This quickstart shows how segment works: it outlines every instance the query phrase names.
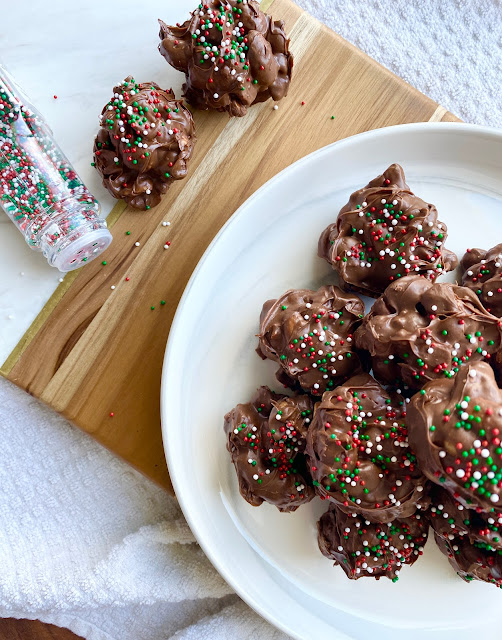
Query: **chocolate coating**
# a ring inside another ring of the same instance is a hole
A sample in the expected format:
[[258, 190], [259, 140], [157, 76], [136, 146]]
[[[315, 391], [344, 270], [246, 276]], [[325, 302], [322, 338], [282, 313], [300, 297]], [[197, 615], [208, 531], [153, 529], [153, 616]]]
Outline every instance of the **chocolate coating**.
[[431, 498], [430, 517], [431, 524], [434, 530], [438, 535], [446, 538], [450, 541], [460, 536], [467, 536], [471, 543], [476, 543], [490, 551], [502, 550], [502, 512], [498, 512], [493, 508], [486, 513], [479, 508], [475, 509], [469, 509], [456, 500], [450, 492], [438, 486], [434, 486], [430, 493]]
[[372, 523], [359, 514], [346, 514], [333, 505], [318, 521], [318, 542], [321, 553], [341, 566], [349, 579], [358, 579], [364, 577], [373, 577], [378, 579], [383, 576], [396, 581], [402, 565], [412, 565], [423, 553], [423, 549], [428, 537], [429, 522], [424, 514], [417, 513], [409, 517], [388, 523]]
[[[244, 499], [255, 507], [265, 502], [273, 504], [281, 511], [294, 511], [302, 504], [311, 500], [314, 494], [305, 465], [301, 441], [304, 437], [308, 415], [302, 416], [302, 411], [310, 410], [311, 401], [302, 397], [298, 399], [297, 411], [292, 405], [293, 399], [286, 401], [285, 396], [276, 394], [266, 387], [261, 387], [249, 403], [238, 405], [225, 416], [224, 430], [227, 435], [227, 448], [230, 453], [237, 474], [240, 492]], [[282, 445], [275, 435], [278, 426], [280, 434], [287, 436]], [[293, 433], [296, 429], [300, 435], [300, 442], [296, 442]], [[281, 420], [275, 419], [278, 414]], [[284, 426], [284, 434], [280, 430]]]
[[103, 184], [113, 197], [124, 200], [135, 209], [146, 210], [156, 206], [173, 181], [183, 179], [187, 174], [187, 165], [192, 153], [195, 140], [194, 125], [191, 113], [181, 102], [176, 100], [172, 91], [163, 90], [155, 83], [138, 83], [129, 76], [122, 84], [114, 87], [112, 100], [103, 108], [100, 120], [101, 127], [94, 142], [94, 160], [96, 168], [103, 178]]
[[160, 20], [160, 53], [174, 68], [185, 73], [186, 82], [183, 86], [183, 92], [190, 104], [199, 109], [225, 111], [231, 116], [244, 116], [249, 106], [271, 98], [277, 102], [287, 95], [292, 73], [293, 57], [289, 50], [289, 41], [285, 33], [283, 21], [273, 21], [271, 17], [260, 10], [259, 5], [255, 0], [248, 0], [245, 4], [239, 0], [209, 0], [192, 13], [192, 17], [183, 24], [175, 27], [167, 25]]
[[345, 289], [357, 291], [375, 297], [381, 294], [390, 283], [413, 272], [433, 282], [441, 273], [454, 269], [457, 263], [456, 255], [444, 248], [447, 235], [447, 226], [438, 220], [438, 214], [434, 205], [427, 203], [412, 193], [405, 181], [403, 169], [394, 163], [385, 172], [351, 195], [348, 203], [341, 209], [336, 222], [328, 226], [320, 236], [317, 254], [328, 262], [339, 274]]
[[428, 503], [425, 479], [417, 466], [415, 455], [409, 447], [405, 418], [406, 414], [404, 399], [396, 394], [390, 394], [368, 374], [361, 374], [350, 379], [346, 384], [324, 394], [321, 402], [316, 405], [313, 421], [307, 435], [307, 454], [311, 473], [317, 493], [333, 502], [344, 511], [360, 513], [372, 521], [387, 522], [412, 515], [419, 508], [426, 508]]
[[386, 384], [403, 381], [413, 389], [420, 389], [428, 380], [453, 376], [463, 362], [474, 362], [482, 359], [491, 360], [495, 366], [502, 339], [502, 330], [499, 319], [488, 313], [471, 290], [448, 283], [437, 283], [415, 276], [408, 276], [391, 284], [373, 306], [355, 335], [356, 346], [369, 351], [375, 377]]
[[483, 361], [463, 365], [455, 377], [432, 381], [426, 384], [423, 390], [412, 398], [408, 408], [409, 440], [416, 453], [420, 468], [428, 478], [451, 492], [458, 501], [470, 508], [479, 507], [485, 511], [502, 507], [502, 449], [501, 445], [502, 422], [502, 392], [497, 386], [492, 368]]
[[471, 289], [479, 298], [484, 306], [489, 312], [498, 317], [502, 316], [502, 244], [499, 244], [486, 251], [477, 248], [473, 249], [468, 249], [461, 262], [462, 273], [462, 285]]
[[353, 375], [363, 370], [360, 354], [354, 348], [352, 335], [361, 322], [364, 311], [364, 304], [356, 295], [344, 293], [336, 286], [323, 286], [317, 291], [313, 291], [301, 289], [288, 291], [276, 300], [270, 300], [264, 304], [260, 319], [259, 345], [257, 350], [261, 357], [270, 359], [280, 364], [285, 375], [278, 376], [281, 382], [294, 387], [295, 383], [305, 390], [317, 396], [343, 382]]
[[450, 564], [461, 578], [466, 582], [470, 582], [476, 580], [492, 583], [502, 589], [502, 552], [491, 552], [470, 542], [468, 538], [464, 537], [455, 538], [450, 540], [435, 534], [435, 540], [442, 553], [448, 557]]

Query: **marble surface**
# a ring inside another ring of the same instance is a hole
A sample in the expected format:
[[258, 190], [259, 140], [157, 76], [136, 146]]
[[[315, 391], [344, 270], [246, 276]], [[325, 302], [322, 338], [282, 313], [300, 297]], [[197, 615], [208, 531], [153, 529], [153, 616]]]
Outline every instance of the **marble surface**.
[[[14, 2], [1, 3], [2, 24], [11, 26], [0, 31], [0, 58], [49, 123], [58, 142], [84, 181], [101, 203], [103, 214], [107, 215], [115, 202], [102, 186], [98, 174], [91, 166], [93, 138], [97, 130], [98, 118], [102, 108], [110, 98], [113, 85], [131, 73], [140, 81], [156, 81], [160, 86], [173, 88], [177, 96], [181, 95], [182, 75], [171, 68], [157, 51], [158, 37], [157, 17], [171, 23], [178, 21], [193, 8], [193, 0], [168, 1], [144, 0], [140, 3], [126, 0], [110, 5], [92, 0], [81, 2], [27, 0], [20, 5]], [[62, 274], [49, 266], [42, 255], [29, 249], [21, 235], [0, 209], [0, 362], [5, 360], [59, 284]]]

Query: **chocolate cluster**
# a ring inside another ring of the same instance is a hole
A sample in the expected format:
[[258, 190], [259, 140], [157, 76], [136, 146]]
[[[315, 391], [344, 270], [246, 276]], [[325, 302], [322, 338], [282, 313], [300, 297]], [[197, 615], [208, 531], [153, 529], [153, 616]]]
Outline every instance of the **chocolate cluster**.
[[284, 30], [284, 21], [276, 21], [260, 10], [259, 3], [254, 0], [207, 0], [193, 12], [191, 18], [181, 25], [169, 26], [160, 20], [160, 53], [174, 68], [185, 73], [186, 81], [183, 87], [184, 96], [193, 107], [228, 112], [230, 116], [245, 116], [250, 105], [272, 99], [277, 102], [287, 95], [292, 73], [293, 57], [289, 50], [289, 41]]
[[464, 581], [469, 582], [476, 580], [491, 583], [502, 589], [502, 555], [499, 553], [494, 553], [489, 551], [483, 547], [473, 544], [465, 537], [461, 538], [448, 539], [435, 534], [435, 540], [442, 553], [447, 556], [452, 567]]
[[378, 580], [381, 576], [396, 581], [403, 566], [413, 564], [423, 553], [423, 549], [428, 537], [429, 523], [427, 515], [416, 513], [406, 518], [397, 519], [389, 523], [374, 523], [358, 513], [346, 513], [333, 505], [318, 521], [318, 544], [323, 555], [335, 561], [343, 570], [349, 579], [357, 580], [362, 577], [372, 577]]
[[502, 244], [499, 244], [486, 251], [476, 248], [467, 250], [461, 262], [462, 274], [462, 285], [471, 289], [479, 298], [483, 305], [489, 312], [498, 317], [502, 316]]
[[100, 128], [94, 143], [94, 163], [103, 180], [103, 184], [113, 197], [124, 200], [135, 209], [146, 210], [159, 204], [162, 194], [166, 193], [172, 182], [186, 177], [188, 163], [191, 157], [195, 141], [194, 123], [190, 112], [181, 101], [176, 100], [173, 92], [164, 90], [154, 83], [138, 83], [129, 76], [124, 82], [113, 89], [113, 97], [103, 109], [100, 120]]
[[297, 399], [276, 394], [266, 387], [261, 387], [249, 403], [239, 404], [225, 416], [224, 430], [227, 436], [227, 448], [230, 453], [237, 474], [240, 492], [246, 501], [254, 506], [258, 506], [265, 502], [275, 505], [280, 511], [293, 512], [301, 505], [311, 500], [314, 494], [311, 481], [306, 470], [304, 456], [306, 428], [311, 419], [313, 403], [307, 396], [302, 396]]
[[363, 188], [353, 193], [348, 202], [341, 210], [336, 221], [325, 229], [319, 240], [318, 253], [338, 272], [344, 288], [375, 297], [383, 293], [387, 286], [400, 278], [410, 274], [421, 275], [431, 283], [441, 274], [454, 268], [458, 262], [456, 256], [444, 247], [447, 237], [447, 226], [438, 219], [438, 213], [435, 206], [424, 201], [412, 193], [405, 181], [403, 169], [399, 165], [394, 164]]
[[493, 371], [485, 362], [464, 365], [453, 379], [434, 380], [426, 384], [422, 390], [412, 398], [409, 408], [410, 441], [415, 448], [420, 466], [426, 476], [439, 486], [432, 493], [431, 523], [434, 529], [436, 542], [459, 575], [466, 581], [477, 580], [491, 582], [502, 588], [502, 450], [501, 444], [502, 424], [502, 392], [497, 385]]
[[470, 543], [491, 552], [502, 551], [502, 512], [498, 511], [493, 507], [484, 510], [480, 507], [470, 508], [465, 507], [462, 503], [455, 499], [454, 494], [439, 485], [435, 485], [431, 492], [432, 505], [429, 514], [432, 527], [437, 535], [451, 541], [459, 537], [467, 539]]
[[412, 398], [408, 408], [408, 419], [412, 427], [409, 433], [410, 443], [416, 453], [419, 464], [424, 474], [432, 481], [449, 490], [457, 500], [467, 507], [488, 510], [498, 506], [502, 507], [502, 449], [501, 445], [502, 413], [502, 392], [497, 385], [493, 371], [487, 363], [476, 362], [463, 366], [455, 377], [431, 381], [417, 394]]
[[344, 293], [336, 286], [323, 286], [318, 291], [304, 290], [290, 290], [277, 299], [267, 301], [261, 311], [258, 352], [261, 357], [270, 359], [280, 365], [278, 379], [287, 386], [300, 389], [320, 397], [326, 390], [330, 390], [353, 375], [363, 371], [361, 356], [354, 347], [353, 334], [361, 322], [364, 312], [364, 304], [356, 295]]
[[427, 506], [426, 480], [417, 465], [416, 457], [409, 445], [406, 421], [406, 404], [404, 398], [394, 393], [390, 394], [367, 373], [352, 378], [343, 385], [323, 395], [322, 399], [316, 406], [314, 417], [307, 436], [307, 452], [310, 470], [317, 493], [335, 504], [343, 511], [358, 513], [375, 522], [387, 523], [399, 518], [407, 517]]
[[448, 283], [437, 283], [415, 276], [407, 276], [392, 283], [375, 303], [355, 334], [356, 344], [359, 348], [370, 352], [374, 376], [383, 383], [398, 384], [404, 383], [413, 389], [420, 389], [427, 381], [435, 379], [449, 379], [457, 373], [462, 364], [483, 360], [498, 362], [502, 340], [502, 329], [500, 319], [488, 313], [471, 290]]

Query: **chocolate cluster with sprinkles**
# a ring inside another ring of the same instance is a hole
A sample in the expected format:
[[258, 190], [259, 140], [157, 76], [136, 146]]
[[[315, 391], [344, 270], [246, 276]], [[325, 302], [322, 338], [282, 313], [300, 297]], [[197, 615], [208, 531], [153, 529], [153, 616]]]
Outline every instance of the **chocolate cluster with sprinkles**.
[[372, 297], [381, 295], [388, 285], [410, 274], [420, 275], [432, 282], [441, 274], [456, 267], [457, 259], [455, 255], [444, 247], [447, 237], [447, 226], [438, 219], [438, 213], [434, 205], [427, 203], [412, 193], [405, 181], [403, 169], [394, 163], [385, 172], [351, 195], [349, 201], [341, 210], [336, 221], [325, 229], [319, 239], [318, 252], [338, 273], [345, 289], [361, 292]]
[[435, 533], [436, 543], [443, 554], [448, 557], [450, 564], [457, 573], [464, 581], [469, 582], [477, 580], [493, 584], [502, 589], [502, 552], [492, 552], [480, 545], [471, 543], [467, 537], [462, 537], [451, 539], [442, 537]]
[[298, 453], [305, 453], [307, 432], [312, 420], [314, 408], [314, 402], [310, 396], [305, 394], [292, 397], [286, 396], [278, 401], [274, 401], [270, 414], [268, 427], [263, 432], [263, 440], [268, 446], [266, 453], [269, 459], [274, 463], [279, 463], [288, 466]]
[[502, 316], [502, 244], [498, 244], [487, 251], [477, 248], [467, 250], [461, 261], [462, 275], [462, 285], [469, 288], [477, 295], [484, 306], [491, 313], [499, 317]]
[[259, 344], [257, 351], [261, 357], [271, 359], [280, 365], [278, 377], [286, 386], [299, 387], [315, 396], [320, 397], [324, 391], [332, 389], [363, 369], [362, 355], [354, 348], [353, 334], [361, 322], [364, 312], [364, 303], [355, 295], [345, 293], [336, 286], [324, 286], [316, 291], [301, 289], [288, 291], [275, 300], [269, 300], [264, 304], [260, 319]]
[[231, 455], [237, 476], [241, 495], [253, 506], [258, 506], [265, 502], [275, 505], [280, 511], [291, 512], [312, 499], [314, 494], [310, 478], [306, 469], [304, 453], [306, 429], [311, 420], [312, 402], [304, 396], [295, 399], [276, 394], [267, 387], [261, 387], [249, 403], [239, 404], [225, 416], [224, 429], [227, 436], [227, 448]]
[[323, 555], [335, 561], [343, 570], [349, 579], [355, 580], [369, 576], [378, 579], [385, 576], [396, 583], [402, 565], [412, 565], [423, 553], [423, 549], [428, 537], [429, 522], [426, 514], [416, 513], [407, 518], [397, 519], [389, 523], [375, 523], [356, 513], [345, 513], [333, 505], [318, 521], [318, 544]]
[[172, 90], [163, 90], [155, 83], [137, 83], [131, 76], [113, 89], [113, 96], [102, 112], [100, 120], [101, 127], [94, 142], [94, 163], [103, 180], [104, 185], [114, 198], [122, 199], [135, 208], [145, 211], [159, 204], [162, 194], [166, 193], [172, 182], [186, 177], [188, 163], [192, 155], [195, 139], [194, 123], [190, 112], [181, 101], [176, 100]]
[[324, 394], [322, 400], [316, 406], [313, 420], [307, 435], [307, 452], [310, 471], [317, 494], [333, 502], [344, 511], [360, 513], [372, 521], [387, 522], [412, 515], [418, 509], [427, 507], [426, 480], [417, 465], [417, 459], [408, 442], [408, 431], [406, 423], [406, 401], [402, 396], [388, 392], [368, 374], [361, 374], [350, 379], [346, 384]]
[[260, 10], [259, 3], [254, 0], [211, 0], [201, 3], [193, 12], [191, 18], [181, 25], [169, 26], [160, 20], [160, 54], [176, 69], [185, 73], [186, 82], [183, 86], [184, 95], [190, 104], [199, 109], [225, 111], [231, 116], [245, 116], [250, 105], [272, 99], [277, 102], [287, 95], [293, 67], [293, 57], [289, 50], [289, 41], [284, 30], [284, 21], [276, 21]]
[[454, 498], [453, 494], [441, 487], [435, 485], [430, 494], [431, 499], [430, 516], [431, 525], [437, 535], [451, 541], [458, 537], [466, 537], [473, 544], [492, 552], [498, 551], [502, 553], [502, 513], [494, 508], [485, 511], [479, 507], [470, 509], [466, 507]]
[[484, 511], [502, 507], [502, 393], [495, 380], [493, 371], [487, 363], [476, 362], [463, 366], [455, 377], [432, 381], [426, 384], [423, 389], [412, 398], [408, 410], [410, 444], [414, 448], [422, 471], [430, 480], [450, 491], [458, 501], [468, 508], [480, 507]]
[[502, 328], [500, 319], [488, 313], [474, 293], [469, 289], [448, 283], [434, 283], [418, 276], [408, 276], [391, 284], [373, 306], [355, 335], [356, 346], [370, 353], [375, 377], [385, 383], [404, 383], [413, 389], [420, 389], [428, 380], [453, 378], [462, 364], [486, 360], [497, 364], [502, 340]]

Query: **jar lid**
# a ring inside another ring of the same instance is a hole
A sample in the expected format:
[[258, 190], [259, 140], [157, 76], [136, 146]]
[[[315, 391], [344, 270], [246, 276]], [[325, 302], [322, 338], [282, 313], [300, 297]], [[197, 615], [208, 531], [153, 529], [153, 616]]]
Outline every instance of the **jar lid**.
[[81, 267], [93, 260], [108, 248], [112, 240], [112, 234], [105, 228], [90, 231], [70, 242], [60, 251], [54, 254], [49, 261], [50, 264], [58, 269], [62, 272], [69, 272]]

